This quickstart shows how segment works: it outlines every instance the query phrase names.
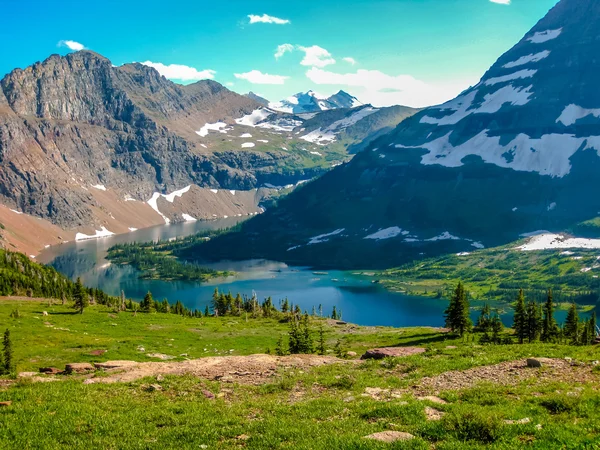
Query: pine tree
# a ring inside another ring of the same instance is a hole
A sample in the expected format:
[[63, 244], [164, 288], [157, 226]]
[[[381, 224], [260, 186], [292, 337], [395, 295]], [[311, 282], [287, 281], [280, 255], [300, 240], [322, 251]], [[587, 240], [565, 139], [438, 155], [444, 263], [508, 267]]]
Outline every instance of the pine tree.
[[337, 320], [338, 318], [337, 309], [335, 305], [334, 304], [331, 317], [333, 320]]
[[485, 333], [489, 332], [491, 329], [491, 314], [492, 314], [490, 306], [486, 303], [482, 308], [480, 316], [477, 321], [476, 326], [477, 331]]
[[10, 336], [10, 332], [8, 329], [4, 332], [3, 341], [3, 370], [5, 374], [10, 374], [13, 368], [12, 357], [12, 345]]
[[501, 334], [502, 334], [504, 330], [504, 326], [497, 312], [491, 317], [491, 325], [490, 325], [492, 333], [492, 337], [491, 338], [493, 343], [498, 344], [502, 342]]
[[459, 282], [451, 299], [448, 308], [445, 312], [446, 323], [446, 327], [451, 329], [455, 333], [462, 337], [472, 329], [472, 323], [469, 314], [469, 303], [467, 299], [463, 284]]
[[559, 333], [558, 326], [554, 317], [554, 311], [553, 294], [551, 289], [549, 289], [546, 302], [543, 309], [543, 326], [541, 338], [542, 342], [554, 342], [557, 338]]
[[319, 328], [318, 335], [317, 353], [320, 355], [325, 355], [326, 353], [325, 332], [323, 325], [321, 324]]
[[542, 313], [540, 308], [535, 301], [531, 301], [527, 303], [526, 312], [527, 316], [526, 321], [526, 335], [530, 343], [531, 343], [537, 340], [541, 331], [543, 327], [542, 318]]
[[210, 313], [209, 315], [209, 309], [208, 304], [205, 308], [204, 317], [209, 317]]
[[524, 293], [522, 289], [521, 289], [518, 296], [514, 310], [514, 321], [513, 328], [517, 336], [519, 343], [523, 344], [525, 339], [527, 336], [527, 310], [526, 312]]
[[140, 304], [140, 309], [145, 312], [151, 312], [155, 310], [155, 305], [153, 297], [151, 292], [149, 290]]
[[564, 334], [571, 344], [575, 345], [579, 344], [579, 320], [576, 303], [573, 303], [570, 308], [568, 312], [564, 327]]
[[589, 322], [589, 326], [591, 333], [591, 343], [595, 343], [594, 342], [597, 336], [597, 332], [596, 327], [597, 329], [597, 323], [596, 312], [594, 311], [591, 316]]
[[84, 309], [89, 305], [89, 297], [88, 293], [86, 289], [83, 285], [80, 278], [77, 278], [73, 295], [74, 301], [74, 308], [79, 311], [80, 314], [83, 314]]
[[280, 356], [284, 356], [289, 354], [288, 346], [287, 346], [283, 336], [280, 336], [276, 344], [275, 351], [276, 355]]

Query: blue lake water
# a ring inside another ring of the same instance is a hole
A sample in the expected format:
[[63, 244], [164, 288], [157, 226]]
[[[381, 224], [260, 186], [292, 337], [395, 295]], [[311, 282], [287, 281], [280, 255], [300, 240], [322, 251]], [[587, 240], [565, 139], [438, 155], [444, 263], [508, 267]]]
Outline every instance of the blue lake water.
[[303, 268], [289, 267], [283, 263], [261, 260], [235, 262], [225, 261], [213, 264], [213, 268], [237, 272], [236, 276], [204, 283], [151, 280], [138, 279], [139, 274], [133, 267], [112, 265], [106, 259], [107, 250], [116, 243], [154, 241], [186, 236], [203, 230], [229, 227], [237, 223], [236, 218], [215, 221], [164, 225], [106, 238], [61, 244], [47, 249], [38, 257], [38, 261], [51, 264], [58, 270], [73, 279], [81, 277], [86, 285], [100, 288], [112, 295], [119, 295], [122, 289], [127, 297], [139, 300], [149, 291], [158, 299], [167, 298], [171, 303], [180, 300], [188, 307], [202, 310], [210, 304], [213, 291], [217, 287], [221, 290], [251, 296], [254, 292], [260, 300], [270, 296], [276, 304], [285, 298], [309, 312], [322, 305], [324, 315], [330, 314], [334, 305], [343, 314], [343, 320], [363, 325], [376, 326], [443, 326], [443, 312], [447, 305], [446, 301], [389, 292], [373, 282], [371, 278], [340, 271], [314, 272]]

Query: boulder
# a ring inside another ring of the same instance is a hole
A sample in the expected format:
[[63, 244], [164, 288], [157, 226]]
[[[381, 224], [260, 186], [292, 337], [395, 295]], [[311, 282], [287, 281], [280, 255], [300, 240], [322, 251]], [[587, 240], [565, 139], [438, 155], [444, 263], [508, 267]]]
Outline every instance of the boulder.
[[215, 399], [215, 396], [211, 391], [207, 390], [203, 390], [202, 392], [204, 396], [208, 399], [212, 400]]
[[161, 385], [156, 384], [152, 384], [148, 386], [144, 389], [150, 392], [158, 391], [162, 391], [163, 389]]
[[527, 358], [527, 367], [532, 368], [541, 368], [542, 366], [542, 361], [538, 360], [540, 359], [529, 358], [528, 360]]
[[405, 357], [426, 352], [426, 348], [414, 347], [388, 347], [384, 348], [379, 348], [368, 350], [361, 358], [362, 360], [369, 359], [383, 359], [387, 357]]
[[44, 368], [40, 368], [39, 371], [40, 373], [54, 375], [63, 373], [64, 372], [59, 369], [54, 367], [42, 367]]
[[82, 374], [91, 372], [95, 371], [95, 367], [92, 364], [88, 363], [70, 363], [72, 364], [67, 364], [65, 367], [65, 373], [68, 374]]
[[98, 363], [94, 363], [95, 368], [103, 370], [122, 369], [137, 365], [138, 363], [134, 361], [122, 360], [117, 360], [115, 361], [109, 361]]
[[409, 433], [396, 431], [384, 431], [369, 435], [364, 437], [366, 439], [370, 439], [388, 443], [392, 443], [398, 441], [406, 441], [414, 439], [413, 435]]
[[348, 357], [356, 357], [357, 355], [357, 353], [353, 351], [348, 351], [347, 354]]

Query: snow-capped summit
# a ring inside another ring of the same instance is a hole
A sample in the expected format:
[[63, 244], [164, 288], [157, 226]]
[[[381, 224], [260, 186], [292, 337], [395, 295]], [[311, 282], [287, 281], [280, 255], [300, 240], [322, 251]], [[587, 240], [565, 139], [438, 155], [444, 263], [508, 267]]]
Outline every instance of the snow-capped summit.
[[278, 111], [296, 114], [307, 113], [311, 113], [341, 108], [351, 108], [363, 105], [357, 99], [344, 91], [340, 91], [336, 94], [329, 97], [310, 90], [309, 91], [296, 94], [281, 101], [277, 102], [273, 102], [269, 104], [270, 108]]

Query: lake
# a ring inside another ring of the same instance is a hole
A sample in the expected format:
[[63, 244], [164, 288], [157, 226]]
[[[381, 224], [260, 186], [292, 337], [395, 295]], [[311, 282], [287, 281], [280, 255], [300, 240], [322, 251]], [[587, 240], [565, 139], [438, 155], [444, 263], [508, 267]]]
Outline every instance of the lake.
[[203, 310], [210, 304], [215, 286], [222, 291], [251, 296], [255, 293], [260, 301], [270, 296], [276, 305], [285, 298], [309, 312], [322, 305], [324, 315], [330, 315], [334, 305], [342, 314], [345, 321], [367, 326], [444, 326], [443, 312], [447, 305], [446, 301], [388, 292], [369, 278], [340, 271], [314, 272], [305, 268], [291, 267], [279, 262], [261, 260], [241, 261], [225, 261], [208, 265], [216, 269], [234, 271], [236, 276], [204, 283], [138, 279], [139, 274], [133, 267], [112, 265], [106, 258], [108, 249], [117, 243], [155, 241], [187, 236], [203, 230], [226, 228], [235, 225], [240, 219], [230, 218], [217, 220], [163, 225], [105, 238], [67, 243], [48, 248], [36, 259], [40, 262], [50, 264], [71, 279], [80, 277], [87, 286], [100, 288], [109, 294], [117, 296], [123, 290], [128, 298], [139, 300], [150, 290], [157, 301], [166, 298], [172, 303], [181, 300], [188, 308]]

